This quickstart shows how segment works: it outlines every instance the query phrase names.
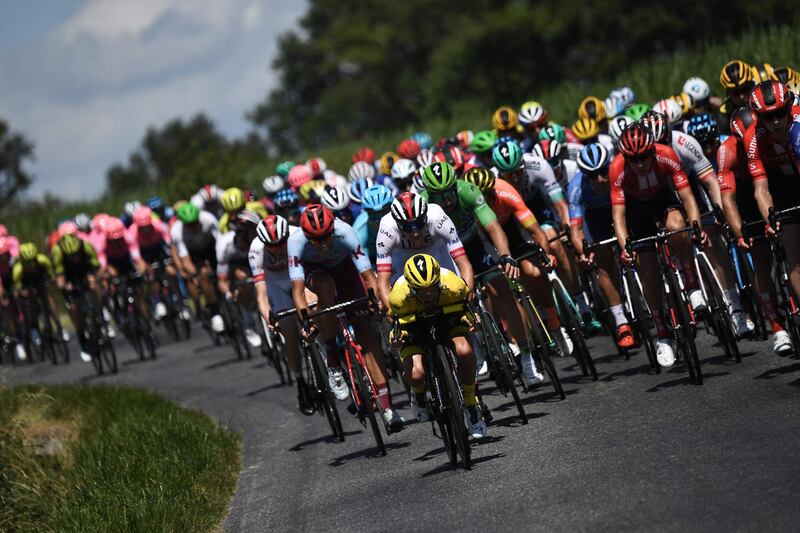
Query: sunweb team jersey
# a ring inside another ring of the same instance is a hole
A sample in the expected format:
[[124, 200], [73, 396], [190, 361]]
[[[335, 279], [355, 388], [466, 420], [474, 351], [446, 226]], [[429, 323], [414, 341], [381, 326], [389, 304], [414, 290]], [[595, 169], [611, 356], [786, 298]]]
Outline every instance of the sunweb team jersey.
[[625, 205], [626, 197], [642, 202], [655, 198], [664, 192], [668, 188], [670, 180], [678, 191], [689, 187], [688, 178], [682, 168], [679, 158], [672, 148], [662, 145], [656, 145], [654, 159], [647, 174], [640, 176], [627, 164], [622, 154], [616, 155], [610, 164], [609, 175], [611, 186], [611, 199], [612, 205]]
[[[456, 228], [460, 241], [466, 243], [477, 235], [476, 218], [483, 228], [496, 220], [495, 214], [486, 202], [484, 197], [479, 188], [461, 179], [456, 179], [456, 185], [457, 203], [454, 211], [449, 214]], [[430, 193], [426, 189], [419, 193], [426, 201], [430, 201]]]
[[352, 260], [359, 274], [372, 268], [369, 259], [363, 250], [356, 234], [352, 227], [339, 219], [335, 219], [333, 236], [330, 244], [327, 248], [322, 249], [312, 244], [302, 231], [296, 231], [288, 239], [287, 248], [289, 276], [292, 281], [305, 281], [305, 275], [304, 264], [311, 264], [328, 269], [333, 269], [343, 261], [348, 259]]

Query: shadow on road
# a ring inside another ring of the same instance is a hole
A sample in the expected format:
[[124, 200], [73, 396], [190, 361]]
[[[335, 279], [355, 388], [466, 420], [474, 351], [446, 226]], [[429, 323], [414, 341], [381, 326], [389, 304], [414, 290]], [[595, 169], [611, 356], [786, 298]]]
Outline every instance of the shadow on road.
[[204, 370], [211, 370], [222, 367], [237, 363], [238, 362], [243, 362], [244, 360], [237, 357], [232, 357], [232, 358], [224, 360], [214, 363], [212, 363], [203, 367]]
[[753, 379], [772, 379], [779, 376], [790, 373], [800, 371], [800, 362], [795, 362], [789, 365], [775, 368], [766, 371]]
[[[694, 383], [687, 372], [676, 379], [660, 383], [655, 386], [648, 389], [644, 392], [652, 393], [678, 386], [687, 385], [694, 385]], [[703, 378], [704, 382], [710, 378], [729, 375], [729, 372], [721, 372], [715, 373], [703, 372]]]
[[273, 389], [281, 388], [287, 386], [280, 383], [274, 383], [274, 384], [259, 388], [249, 392], [245, 393], [242, 397], [251, 397]]
[[[523, 425], [520, 420], [519, 413], [501, 418], [492, 420], [492, 422], [488, 424], [491, 427], [495, 426], [506, 427], [519, 427]], [[528, 421], [534, 420], [540, 418], [547, 416], [549, 413], [526, 413], [526, 417]], [[503, 405], [516, 406], [513, 402]], [[491, 411], [496, 412], [497, 408], [496, 408]]]
[[[453, 466], [449, 461], [429, 471], [420, 474], [420, 478], [424, 478], [440, 474], [446, 472], [459, 471], [463, 471], [463, 469], [460, 465]], [[472, 466], [480, 464], [499, 458], [505, 457], [507, 454], [500, 453], [496, 454], [476, 458], [472, 457]]]
[[[379, 459], [384, 458], [376, 447], [371, 447], [369, 448], [341, 456], [333, 459], [327, 466], [336, 467], [346, 464], [350, 460], [362, 458], [373, 459]], [[385, 443], [385, 447], [387, 450], [387, 456], [389, 456], [391, 450], [395, 450], [405, 448], [411, 445], [411, 443], [407, 441], [403, 442], [395, 442]]]
[[[297, 444], [289, 448], [290, 451], [302, 451], [305, 447], [320, 443], [333, 444], [337, 444], [340, 442], [332, 435], [329, 434], [324, 436], [308, 440]], [[359, 431], [352, 431], [344, 433], [345, 437], [356, 435], [363, 433], [360, 429]]]

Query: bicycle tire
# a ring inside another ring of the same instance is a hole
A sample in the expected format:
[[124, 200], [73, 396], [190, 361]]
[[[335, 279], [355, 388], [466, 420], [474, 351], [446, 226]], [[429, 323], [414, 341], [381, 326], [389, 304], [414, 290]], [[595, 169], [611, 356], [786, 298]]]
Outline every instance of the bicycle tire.
[[385, 457], [387, 453], [375, 414], [376, 409], [379, 409], [380, 404], [378, 395], [369, 384], [368, 371], [361, 363], [356, 356], [355, 350], [348, 344], [346, 348], [352, 366], [354, 385], [361, 405], [358, 408], [362, 416], [368, 420], [379, 453]]
[[693, 335], [691, 333], [691, 320], [687, 304], [679, 295], [682, 290], [678, 281], [677, 275], [673, 269], [667, 269], [667, 283], [670, 291], [669, 298], [670, 304], [678, 322], [675, 329], [676, 343], [676, 347], [682, 351], [692, 380], [696, 385], [702, 385], [703, 381], [702, 370]]
[[287, 375], [284, 375], [282, 358], [283, 344], [279, 334], [276, 334], [272, 336], [272, 347], [268, 347], [268, 358], [279, 378], [282, 385], [286, 384], [288, 376], [290, 378], [287, 364]]
[[455, 368], [451, 365], [452, 355], [447, 347], [437, 346], [436, 353], [437, 365], [444, 384], [443, 397], [447, 417], [450, 422], [450, 426], [454, 443], [457, 450], [462, 459], [462, 465], [465, 470], [471, 470], [471, 450], [464, 420], [464, 407], [460, 401], [461, 395], [455, 374]]
[[741, 355], [738, 348], [738, 344], [733, 329], [732, 317], [726, 300], [718, 283], [713, 271], [707, 262], [701, 260], [697, 262], [700, 266], [700, 274], [706, 282], [706, 286], [708, 289], [708, 304], [711, 311], [713, 326], [724, 349], [728, 357], [733, 357], [737, 363], [741, 363]]
[[657, 373], [661, 373], [661, 367], [656, 358], [655, 342], [652, 335], [650, 325], [651, 317], [643, 295], [636, 280], [630, 270], [626, 270], [625, 274], [632, 307], [632, 318], [633, 324], [640, 339], [640, 344], [644, 345], [646, 354], [651, 367]]
[[101, 351], [104, 362], [107, 368], [109, 368], [112, 374], [116, 374], [118, 371], [118, 363], [116, 353], [111, 340], [106, 337], [102, 342], [100, 346]]
[[[492, 362], [491, 364], [495, 367], [493, 374], [493, 378], [499, 390], [503, 393], [510, 393], [520, 416], [521, 424], [528, 425], [528, 418], [514, 382], [514, 374], [509, 366], [511, 353], [506, 343], [506, 350], [503, 350], [500, 339], [500, 334], [496, 323], [488, 313], [482, 313], [481, 322], [487, 346], [487, 353]], [[501, 340], [505, 344], [505, 338]]]
[[544, 327], [537, 315], [531, 306], [532, 304], [527, 298], [523, 298], [521, 303], [528, 319], [530, 336], [532, 340], [533, 354], [536, 361], [546, 372], [556, 393], [562, 400], [566, 399], [566, 395], [554, 364], [550, 355], [550, 344], [547, 340], [546, 333], [543, 332]]
[[581, 368], [584, 376], [591, 376], [593, 381], [598, 381], [598, 374], [593, 360], [592, 359], [585, 341], [582, 324], [582, 320], [577, 309], [573, 303], [562, 290], [553, 288], [557, 296], [558, 306], [561, 310], [562, 318], [566, 318], [565, 322], [566, 328], [571, 335], [573, 343], [573, 353]]
[[333, 434], [340, 442], [344, 442], [345, 437], [333, 394], [328, 385], [328, 377], [325, 365], [320, 352], [313, 343], [306, 346], [306, 348], [309, 352], [318, 389], [321, 393], [319, 399], [326, 418]]

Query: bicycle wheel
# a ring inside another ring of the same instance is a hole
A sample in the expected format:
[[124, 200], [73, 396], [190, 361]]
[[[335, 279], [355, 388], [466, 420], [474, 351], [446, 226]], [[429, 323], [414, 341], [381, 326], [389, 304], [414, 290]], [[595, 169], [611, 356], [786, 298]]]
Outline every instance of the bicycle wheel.
[[282, 353], [284, 349], [283, 343], [280, 334], [276, 334], [265, 332], [265, 340], [263, 341], [267, 346], [267, 357], [277, 374], [282, 385], [286, 383], [287, 376], [284, 375], [282, 357]]
[[236, 353], [237, 359], [242, 360], [244, 359], [244, 355], [241, 344], [239, 341], [239, 336], [236, 330], [238, 326], [234, 321], [233, 313], [231, 308], [232, 304], [226, 299], [223, 303], [220, 309], [221, 314], [225, 326], [224, 335]]
[[517, 372], [511, 351], [501, 334], [496, 323], [489, 313], [483, 312], [481, 316], [481, 325], [487, 347], [487, 352], [492, 368], [492, 376], [499, 390], [505, 395], [510, 393], [519, 414], [522, 424], [528, 424], [528, 419], [514, 382], [514, 376]]
[[728, 357], [734, 357], [737, 363], [741, 361], [741, 355], [738, 348], [738, 344], [733, 329], [733, 320], [721, 288], [709, 264], [703, 260], [698, 260], [700, 273], [708, 289], [708, 303], [712, 326]]
[[116, 353], [111, 340], [105, 334], [101, 334], [99, 345], [99, 354], [103, 361], [106, 370], [115, 375], [118, 371], [118, 365]]
[[527, 316], [530, 327], [530, 333], [532, 340], [532, 346], [534, 346], [534, 355], [537, 365], [545, 370], [556, 392], [562, 400], [566, 399], [565, 393], [551, 356], [550, 347], [550, 343], [547, 339], [547, 335], [544, 330], [544, 326], [533, 308], [531, 303], [528, 298], [523, 298], [521, 303]]
[[315, 379], [319, 392], [321, 406], [327, 419], [333, 433], [334, 437], [343, 442], [345, 437], [333, 394], [328, 385], [328, 377], [325, 363], [319, 350], [313, 342], [305, 348], [310, 352], [309, 354], [315, 375]]
[[443, 399], [446, 415], [449, 421], [455, 446], [462, 459], [462, 466], [467, 470], [471, 469], [470, 445], [464, 420], [464, 407], [461, 392], [455, 374], [455, 369], [452, 365], [453, 356], [448, 347], [438, 346], [436, 351], [437, 369], [444, 385], [443, 390]]
[[661, 371], [661, 367], [658, 362], [656, 356], [655, 342], [651, 332], [651, 316], [647, 306], [646, 301], [632, 272], [627, 268], [625, 274], [628, 293], [631, 303], [631, 308], [632, 322], [635, 329], [640, 340], [640, 345], [643, 344], [651, 367], [659, 374]]
[[699, 385], [703, 384], [703, 377], [695, 342], [691, 330], [692, 322], [687, 303], [681, 296], [682, 290], [674, 270], [668, 268], [667, 275], [667, 282], [669, 290], [669, 301], [675, 322], [673, 324], [676, 346], [682, 353], [686, 362], [690, 377], [695, 384]]
[[557, 305], [562, 322], [572, 339], [574, 347], [573, 352], [577, 361], [581, 367], [583, 375], [587, 376], [591, 375], [593, 381], [598, 381], [598, 376], [597, 371], [586, 344], [583, 332], [582, 320], [576, 307], [569, 296], [560, 288], [554, 288]]
[[357, 407], [362, 417], [368, 420], [379, 451], [382, 456], [386, 456], [386, 450], [375, 413], [379, 409], [380, 401], [377, 393], [371, 386], [371, 380], [368, 376], [368, 369], [363, 364], [363, 359], [358, 358], [355, 351], [352, 346], [347, 345], [346, 349], [352, 365], [354, 383], [358, 398]]

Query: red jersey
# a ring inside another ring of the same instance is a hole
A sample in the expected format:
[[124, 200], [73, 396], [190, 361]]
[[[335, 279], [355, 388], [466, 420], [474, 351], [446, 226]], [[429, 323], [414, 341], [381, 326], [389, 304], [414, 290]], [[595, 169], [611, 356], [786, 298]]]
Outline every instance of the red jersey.
[[612, 161], [609, 168], [610, 192], [612, 205], [625, 205], [626, 196], [638, 201], [644, 201], [654, 198], [663, 192], [671, 180], [675, 187], [679, 191], [690, 186], [686, 173], [682, 169], [680, 159], [674, 150], [668, 146], [657, 144], [655, 148], [655, 159], [646, 175], [640, 176], [626, 162], [622, 154], [616, 155]]
[[719, 147], [717, 154], [718, 176], [718, 180], [721, 192], [730, 192], [735, 193], [737, 189], [737, 183], [742, 184], [745, 179], [750, 180], [747, 164], [747, 157], [744, 150], [743, 140], [731, 134]]
[[[800, 161], [795, 161], [792, 155], [791, 146], [778, 143], [757, 118], [744, 133], [743, 143], [746, 153], [748, 170], [753, 181], [757, 181], [767, 178], [767, 171], [786, 176], [791, 176], [800, 173]], [[800, 106], [792, 106], [791, 113], [793, 118], [800, 116]]]
[[509, 183], [502, 179], [496, 179], [494, 191], [494, 194], [486, 195], [485, 199], [496, 215], [498, 221], [501, 225], [506, 223], [513, 214], [521, 225], [526, 229], [536, 223], [536, 218], [526, 205], [519, 192]]

